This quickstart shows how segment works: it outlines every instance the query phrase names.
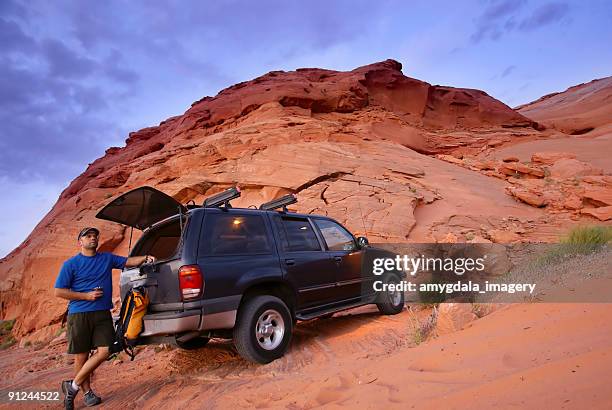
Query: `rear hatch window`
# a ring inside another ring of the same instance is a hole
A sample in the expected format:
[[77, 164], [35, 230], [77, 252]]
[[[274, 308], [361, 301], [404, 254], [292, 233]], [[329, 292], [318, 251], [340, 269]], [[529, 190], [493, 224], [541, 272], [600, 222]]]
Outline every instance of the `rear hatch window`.
[[[142, 237], [137, 243], [131, 253], [131, 256], [153, 255], [160, 261], [172, 259], [179, 256], [182, 243], [181, 236], [181, 225], [178, 217], [175, 219], [146, 231]], [[183, 227], [184, 232], [186, 228], [186, 218], [184, 218]]]

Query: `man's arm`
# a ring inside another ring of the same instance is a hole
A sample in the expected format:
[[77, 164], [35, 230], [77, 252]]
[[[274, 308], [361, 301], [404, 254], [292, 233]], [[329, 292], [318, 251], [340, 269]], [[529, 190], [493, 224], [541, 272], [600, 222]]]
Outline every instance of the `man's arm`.
[[76, 292], [66, 288], [55, 288], [55, 296], [69, 300], [84, 300], [93, 301], [102, 296], [103, 293], [102, 290], [93, 290], [89, 292]]
[[153, 256], [149, 255], [144, 255], [146, 256], [135, 256], [127, 258], [127, 260], [125, 266], [128, 267], [132, 267], [139, 266], [146, 262], [147, 263], [155, 263], [157, 259]]

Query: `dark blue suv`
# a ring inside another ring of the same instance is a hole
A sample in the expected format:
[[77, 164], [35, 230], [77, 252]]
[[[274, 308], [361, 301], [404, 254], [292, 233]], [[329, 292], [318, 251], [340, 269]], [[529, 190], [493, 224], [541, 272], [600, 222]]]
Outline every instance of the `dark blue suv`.
[[[294, 324], [298, 321], [328, 316], [339, 311], [375, 302], [383, 314], [397, 314], [404, 308], [403, 292], [374, 293], [372, 284], [375, 278], [365, 262], [365, 254], [374, 250], [364, 237], [356, 238], [343, 226], [329, 217], [288, 212], [286, 207], [297, 200], [292, 194], [262, 205], [259, 209], [231, 207], [230, 201], [241, 194], [235, 187], [207, 199], [202, 205], [182, 205], [171, 197], [151, 187], [142, 187], [121, 195], [106, 206], [97, 214], [97, 218], [113, 221], [144, 231], [129, 256], [151, 254], [157, 258], [156, 264], [123, 271], [120, 278], [121, 297], [134, 286], [146, 286], [151, 301], [139, 343], [144, 344], [171, 340], [185, 349], [203, 346], [212, 337], [232, 338], [238, 351], [245, 359], [260, 363], [267, 363], [282, 356], [288, 348]], [[403, 272], [386, 274], [384, 282], [399, 282], [404, 276]]]

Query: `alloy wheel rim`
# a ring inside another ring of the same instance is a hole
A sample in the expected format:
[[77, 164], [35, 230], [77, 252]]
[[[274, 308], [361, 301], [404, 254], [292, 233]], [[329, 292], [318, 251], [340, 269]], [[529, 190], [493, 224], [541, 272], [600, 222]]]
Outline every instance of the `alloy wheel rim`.
[[[401, 291], [397, 289], [393, 290], [395, 291], [390, 291], [389, 294], [393, 306], [398, 306], [401, 302]], [[396, 285], [398, 285], [397, 284], [394, 280], [392, 283]]]
[[280, 313], [273, 309], [268, 309], [261, 314], [258, 319], [255, 327], [256, 339], [260, 347], [266, 350], [272, 350], [278, 347], [282, 342], [285, 331], [285, 323]]

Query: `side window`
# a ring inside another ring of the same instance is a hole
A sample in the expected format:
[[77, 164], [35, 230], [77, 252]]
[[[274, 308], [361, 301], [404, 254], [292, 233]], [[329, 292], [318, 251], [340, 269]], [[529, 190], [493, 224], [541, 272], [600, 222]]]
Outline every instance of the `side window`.
[[319, 219], [313, 219], [320, 230], [329, 250], [334, 251], [352, 251], [358, 249], [352, 236], [348, 231], [338, 224], [329, 220]]
[[199, 246], [199, 255], [221, 255], [254, 254], [271, 253], [271, 248], [268, 238], [263, 218], [257, 215], [208, 214], [205, 218]]
[[306, 251], [319, 251], [321, 250], [319, 242], [308, 220], [304, 218], [281, 217], [274, 217], [275, 223], [280, 235], [282, 244], [284, 249], [291, 252]]

